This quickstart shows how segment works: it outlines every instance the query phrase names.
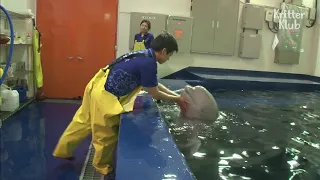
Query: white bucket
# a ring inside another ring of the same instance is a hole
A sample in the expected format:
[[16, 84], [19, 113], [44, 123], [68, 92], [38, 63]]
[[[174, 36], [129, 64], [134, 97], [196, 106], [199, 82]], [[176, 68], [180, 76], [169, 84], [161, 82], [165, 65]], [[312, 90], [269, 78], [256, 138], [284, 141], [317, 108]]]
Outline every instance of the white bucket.
[[2, 100], [2, 104], [0, 108], [1, 111], [7, 111], [12, 112], [18, 109], [20, 105], [19, 102], [19, 95], [18, 91], [4, 88], [1, 88], [0, 97], [1, 95]]

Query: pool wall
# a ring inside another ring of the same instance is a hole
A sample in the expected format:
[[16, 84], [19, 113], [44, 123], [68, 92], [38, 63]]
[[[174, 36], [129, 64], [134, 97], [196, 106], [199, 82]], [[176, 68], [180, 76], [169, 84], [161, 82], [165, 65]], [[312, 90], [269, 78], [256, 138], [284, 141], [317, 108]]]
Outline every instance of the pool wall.
[[[163, 121], [156, 105], [150, 96], [139, 96], [136, 101], [135, 110], [130, 113], [123, 114], [121, 119], [118, 148], [117, 151], [117, 168], [116, 176], [117, 180], [139, 180], [143, 179], [150, 180], [193, 180], [195, 179], [186, 162], [183, 156], [177, 147], [173, 139], [165, 122]], [[320, 78], [308, 75], [265, 72], [238, 70], [207, 68], [189, 67], [162, 78], [160, 82], [174, 90], [180, 89], [187, 85], [201, 85], [212, 91], [222, 91], [262, 90], [278, 90], [307, 92], [320, 90]]]
[[282, 73], [268, 72], [254, 71], [238, 70], [224, 69], [210, 68], [192, 67], [188, 67], [172, 74], [164, 77], [161, 79], [170, 79], [183, 80], [191, 85], [201, 85], [205, 87], [211, 91], [218, 90], [225, 90], [230, 91], [237, 90], [276, 90], [297, 91], [301, 91], [305, 92], [316, 91], [320, 90], [320, 77], [311, 76], [311, 75], [296, 74]]

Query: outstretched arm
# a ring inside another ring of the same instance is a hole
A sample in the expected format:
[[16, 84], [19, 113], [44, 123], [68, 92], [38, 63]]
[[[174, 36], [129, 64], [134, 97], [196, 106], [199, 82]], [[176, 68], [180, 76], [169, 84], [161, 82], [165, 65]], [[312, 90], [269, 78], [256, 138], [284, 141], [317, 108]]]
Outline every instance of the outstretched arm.
[[187, 110], [187, 106], [188, 102], [183, 99], [180, 95], [173, 95], [159, 90], [159, 88], [161, 85], [160, 86], [158, 85], [159, 86], [148, 88], [147, 89], [148, 93], [155, 99], [158, 100], [169, 101], [177, 103], [180, 107], [181, 110], [183, 114], [185, 114]]
[[173, 102], [178, 103], [181, 101], [181, 97], [178, 95], [174, 95], [160, 90], [160, 86], [158, 85], [159, 86], [151, 87], [146, 88], [148, 92], [154, 99], [159, 100], [169, 101]]
[[179, 94], [178, 94], [173, 91], [172, 91], [164, 86], [163, 84], [159, 83], [158, 84], [158, 89], [163, 92], [167, 93], [167, 94], [175, 96], [179, 96]]
[[157, 65], [155, 61], [151, 60], [152, 61], [146, 61], [146, 62], [142, 64], [145, 65], [145, 69], [144, 67], [140, 72], [141, 72], [141, 84], [148, 92], [154, 99], [159, 100], [169, 101], [177, 103], [180, 107], [183, 113], [185, 112], [187, 107], [187, 103], [181, 96], [170, 90], [158, 82], [157, 77]]

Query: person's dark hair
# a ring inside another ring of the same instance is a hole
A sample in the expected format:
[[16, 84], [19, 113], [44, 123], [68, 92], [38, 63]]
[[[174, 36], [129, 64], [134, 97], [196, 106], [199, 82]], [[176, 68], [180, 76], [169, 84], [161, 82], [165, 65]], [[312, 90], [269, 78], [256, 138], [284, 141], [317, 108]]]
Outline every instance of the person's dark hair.
[[148, 20], [145, 19], [141, 21], [140, 26], [144, 23], [146, 23], [148, 26], [148, 30], [152, 29], [151, 28], [151, 22]]
[[174, 52], [178, 52], [178, 44], [176, 40], [170, 33], [167, 32], [163, 32], [155, 38], [152, 42], [151, 44], [151, 48], [156, 51], [163, 51], [161, 50], [166, 49], [168, 54]]

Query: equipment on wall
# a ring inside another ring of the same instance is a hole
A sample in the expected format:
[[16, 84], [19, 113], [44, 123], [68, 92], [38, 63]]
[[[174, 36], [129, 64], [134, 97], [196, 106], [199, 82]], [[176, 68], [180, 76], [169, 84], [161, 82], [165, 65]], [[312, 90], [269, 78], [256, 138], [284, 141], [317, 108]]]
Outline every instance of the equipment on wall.
[[235, 45], [237, 37], [238, 23], [239, 9], [240, 1], [236, 0], [198, 0], [192, 2], [192, 6], [193, 28], [191, 50], [191, 52], [196, 53], [211, 54], [215, 54], [233, 56], [235, 51]]
[[[273, 45], [273, 49], [275, 50], [275, 55], [274, 62], [281, 64], [299, 64], [300, 53], [305, 51], [302, 46], [302, 39], [304, 27], [310, 28], [314, 26], [316, 22], [316, 16], [317, 12], [316, 8], [308, 8], [303, 5], [301, 0], [291, 0], [291, 3], [287, 3], [284, 1], [280, 4], [280, 8], [278, 9], [267, 10], [265, 14], [265, 22], [267, 23], [269, 30], [275, 34]], [[309, 26], [304, 22], [309, 19]], [[318, 4], [316, 0], [316, 6]]]
[[227, 55], [231, 56], [234, 55], [235, 49], [235, 45], [237, 34], [237, 30], [240, 1], [228, 0], [203, 0], [201, 1], [192, 1], [192, 17], [173, 16], [161, 14], [136, 12], [130, 12], [130, 27], [129, 48], [132, 49], [134, 42], [134, 35], [140, 32], [139, 27], [142, 20], [146, 19], [150, 20], [152, 27], [150, 32], [156, 37], [158, 35], [164, 30], [166, 30], [174, 36], [179, 44], [179, 52], [184, 53], [190, 53], [188, 52], [211, 54]]
[[190, 53], [193, 22], [193, 17], [172, 16], [170, 15], [150, 13], [132, 12], [130, 14], [130, 30], [129, 47], [132, 48], [134, 43], [134, 38], [135, 34], [139, 33], [140, 29], [139, 29], [141, 21], [144, 19], [148, 19], [151, 23], [151, 28], [150, 33], [152, 33], [155, 37], [159, 35], [162, 31], [166, 31], [173, 35], [176, 39], [178, 43], [179, 47], [179, 53]]
[[191, 17], [171, 16], [168, 17], [167, 26], [167, 31], [174, 36], [177, 41], [179, 48], [179, 53], [190, 53], [191, 47], [192, 28], [193, 26], [193, 18]]
[[309, 28], [313, 27], [315, 24], [317, 20], [318, 8], [318, 0], [315, 0], [315, 8], [309, 8], [309, 13], [308, 13], [309, 15], [308, 20], [309, 18], [309, 23], [310, 25], [305, 26], [308, 28]]
[[0, 85], [2, 84], [6, 77], [8, 70], [10, 66], [13, 53], [14, 41], [14, 30], [12, 20], [10, 16], [8, 11], [1, 5], [0, 4], [0, 9], [3, 11], [7, 18], [9, 23], [10, 31], [10, 41], [11, 39], [10, 43], [9, 52], [7, 59], [6, 65], [4, 69], [4, 71], [0, 79]]
[[[181, 17], [168, 15], [148, 13], [139, 13], [135, 12], [131, 13], [131, 23], [129, 44], [131, 49], [133, 46], [134, 35], [139, 32], [139, 25], [142, 19], [149, 19], [152, 23], [152, 31], [156, 37], [162, 30], [167, 29], [168, 32], [175, 36], [179, 44], [179, 52], [186, 52], [223, 55], [234, 55], [237, 35], [238, 25], [239, 5], [240, 1], [228, 0], [211, 0], [191, 1], [191, 17]], [[262, 45], [262, 36], [259, 30], [263, 30], [263, 23], [266, 22], [270, 31], [274, 33], [275, 37], [273, 47], [275, 54], [274, 62], [285, 64], [299, 64], [300, 54], [303, 50], [301, 42], [302, 40], [303, 30], [305, 26], [310, 28], [315, 25], [317, 17], [317, 8], [308, 8], [303, 5], [301, 0], [291, 0], [289, 4], [283, 1], [278, 9], [274, 7], [250, 4], [250, 1], [240, 2], [244, 4], [242, 14], [241, 27], [244, 31], [240, 33], [239, 48], [239, 58], [259, 59]], [[288, 13], [288, 11], [293, 11], [297, 14], [305, 14], [305, 17], [300, 19], [290, 18], [286, 19], [285, 24], [300, 24], [293, 27], [284, 27], [283, 18], [279, 18], [278, 14]], [[309, 24], [305, 24], [305, 20], [309, 20]], [[318, 0], [316, 0], [316, 6], [318, 6]], [[187, 26], [182, 28], [182, 24]], [[191, 30], [188, 28], [191, 26]], [[159, 33], [154, 32], [159, 31]]]
[[[279, 40], [275, 49], [275, 55], [274, 62], [284, 64], [299, 64], [300, 54], [303, 50], [302, 45], [302, 40], [303, 32], [305, 25], [306, 16], [308, 9], [304, 7], [286, 3], [282, 3], [279, 13], [274, 16], [279, 18], [279, 26], [276, 37]], [[286, 18], [286, 14], [291, 13], [292, 11], [296, 18]]]
[[133, 49], [134, 45], [134, 38], [136, 33], [137, 35], [140, 31], [140, 24], [142, 20], [146, 19], [150, 21], [151, 22], [151, 26], [150, 33], [152, 33], [154, 36], [155, 37], [159, 35], [164, 30], [166, 30], [166, 27], [168, 15], [163, 14], [149, 13], [135, 12], [131, 12], [130, 15], [130, 29], [129, 44], [129, 48], [132, 49]]
[[243, 31], [240, 36], [239, 57], [243, 58], [258, 59], [259, 59], [260, 55], [262, 41], [262, 37], [258, 32], [263, 29], [264, 7], [256, 5], [250, 4], [245, 4], [243, 8], [242, 15], [242, 23], [241, 27], [243, 28]]

